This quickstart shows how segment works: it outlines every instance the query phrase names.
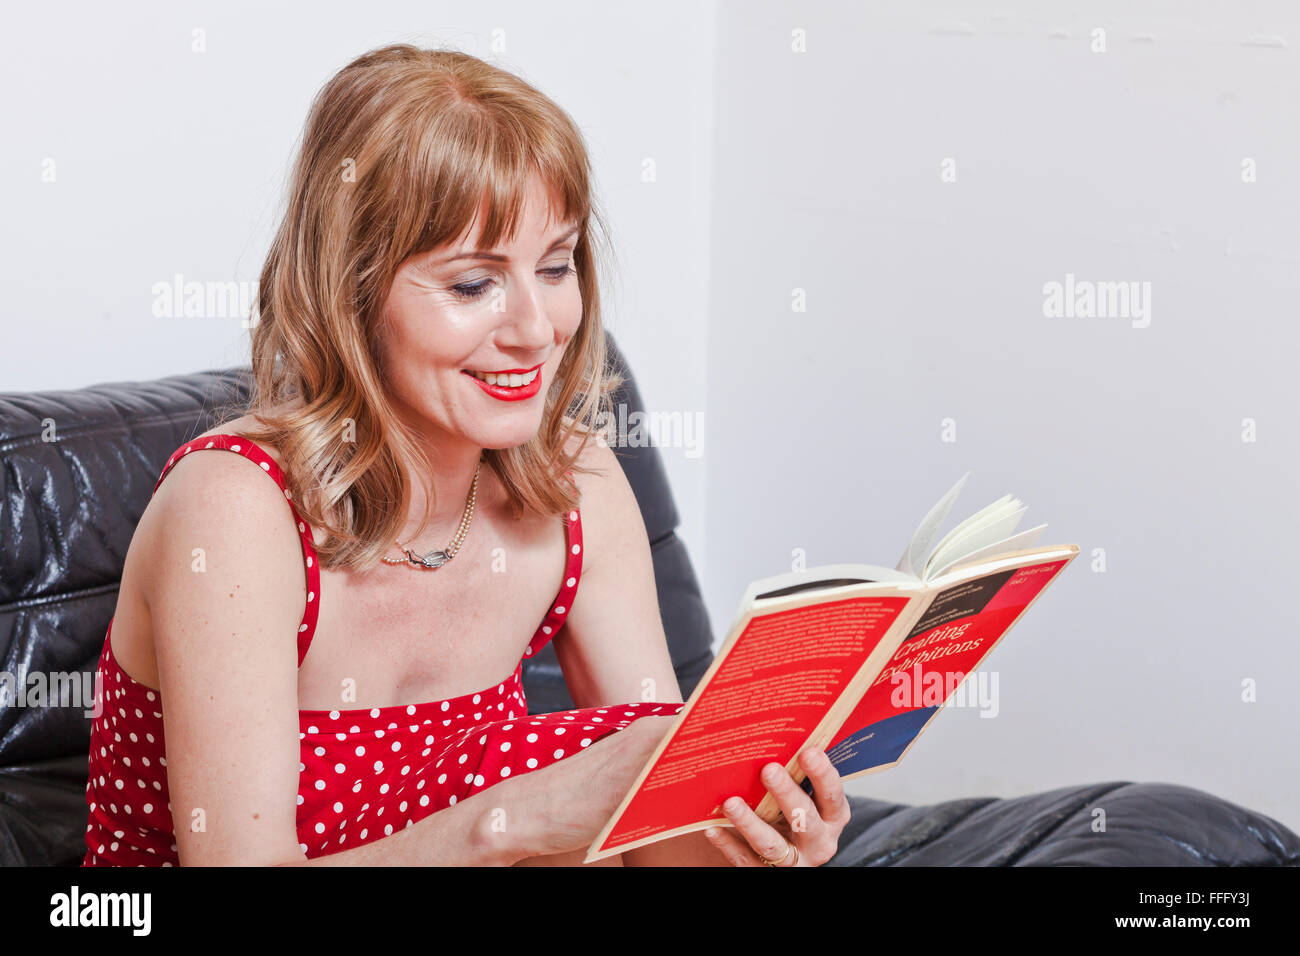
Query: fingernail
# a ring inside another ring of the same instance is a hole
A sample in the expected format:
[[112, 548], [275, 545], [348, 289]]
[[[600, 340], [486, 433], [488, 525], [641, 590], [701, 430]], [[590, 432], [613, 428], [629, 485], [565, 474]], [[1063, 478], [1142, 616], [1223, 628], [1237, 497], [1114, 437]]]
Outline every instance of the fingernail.
[[731, 797], [724, 804], [724, 809], [730, 812], [736, 812], [740, 810], [743, 802], [737, 797]]
[[770, 783], [774, 783], [779, 780], [783, 768], [775, 764], [770, 764], [763, 770], [764, 779]]
[[715, 827], [706, 828], [704, 832], [707, 838], [712, 839], [716, 839], [719, 834], [719, 830]]

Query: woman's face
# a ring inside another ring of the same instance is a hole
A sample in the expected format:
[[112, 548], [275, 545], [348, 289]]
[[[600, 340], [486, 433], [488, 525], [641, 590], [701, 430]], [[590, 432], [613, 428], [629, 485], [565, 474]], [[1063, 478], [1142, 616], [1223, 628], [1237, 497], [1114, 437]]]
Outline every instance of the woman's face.
[[[396, 273], [385, 308], [386, 325], [379, 344], [388, 389], [400, 413], [434, 441], [463, 441], [482, 448], [508, 448], [526, 443], [539, 429], [545, 400], [565, 348], [579, 327], [583, 305], [572, 256], [579, 237], [576, 223], [548, 222], [547, 196], [540, 182], [534, 180], [514, 240], [483, 255], [476, 251], [483, 213], [456, 243], [408, 258]], [[483, 380], [484, 373], [504, 373], [494, 386]]]

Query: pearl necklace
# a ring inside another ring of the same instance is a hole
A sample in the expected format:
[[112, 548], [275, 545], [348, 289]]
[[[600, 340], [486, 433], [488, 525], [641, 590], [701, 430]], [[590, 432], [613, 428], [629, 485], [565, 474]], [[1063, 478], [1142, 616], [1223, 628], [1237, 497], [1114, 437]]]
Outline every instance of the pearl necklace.
[[400, 541], [395, 539], [398, 548], [403, 551], [405, 557], [399, 558], [382, 557], [383, 562], [393, 565], [409, 565], [426, 569], [437, 569], [451, 560], [460, 549], [471, 523], [475, 505], [478, 480], [482, 462], [480, 461], [474, 476], [464, 512], [457, 532], [446, 549], [434, 549], [422, 555], [417, 554], [404, 546]]

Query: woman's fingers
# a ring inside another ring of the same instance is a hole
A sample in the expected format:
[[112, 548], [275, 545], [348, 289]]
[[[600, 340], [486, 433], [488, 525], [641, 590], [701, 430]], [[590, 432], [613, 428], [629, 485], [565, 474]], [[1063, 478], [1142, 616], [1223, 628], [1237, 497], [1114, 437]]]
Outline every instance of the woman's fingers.
[[722, 804], [724, 812], [739, 834], [759, 857], [782, 866], [791, 866], [788, 856], [793, 856], [792, 844], [775, 828], [761, 820], [745, 802], [738, 797], [731, 797]]
[[823, 821], [835, 828], [837, 842], [839, 833], [850, 820], [851, 809], [845, 796], [841, 779], [838, 771], [821, 749], [809, 748], [799, 756], [801, 766], [812, 781], [818, 813]]
[[816, 832], [821, 825], [817, 810], [808, 794], [797, 784], [783, 766], [775, 763], [769, 763], [763, 769], [760, 775], [760, 780], [775, 800], [787, 824], [794, 833]]
[[721, 852], [725, 859], [734, 866], [760, 866], [764, 865], [755, 855], [753, 851], [744, 841], [728, 828], [713, 826], [704, 831], [707, 839]]

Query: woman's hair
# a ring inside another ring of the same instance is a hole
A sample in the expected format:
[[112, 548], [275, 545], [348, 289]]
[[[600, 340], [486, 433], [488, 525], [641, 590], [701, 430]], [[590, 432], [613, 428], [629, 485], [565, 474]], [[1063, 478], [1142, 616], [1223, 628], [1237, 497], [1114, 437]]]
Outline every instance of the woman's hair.
[[[260, 274], [252, 336], [252, 393], [244, 411], [258, 420], [244, 435], [277, 446], [300, 514], [325, 533], [317, 555], [325, 567], [371, 568], [400, 533], [411, 500], [405, 474], [422, 475], [428, 506], [414, 538], [425, 529], [436, 498], [419, 444], [391, 407], [377, 348], [382, 312], [395, 273], [406, 258], [452, 242], [468, 229], [485, 200], [488, 208], [478, 246], [488, 250], [515, 233], [530, 179], [537, 175], [549, 191], [553, 212], [581, 225], [573, 260], [582, 297], [582, 317], [545, 399], [543, 420], [536, 435], [519, 447], [485, 450], [485, 462], [506, 490], [514, 514], [558, 515], [576, 506], [578, 494], [565, 471], [589, 472], [575, 461], [608, 413], [611, 394], [624, 380], [608, 363], [595, 266], [593, 226], [607, 234], [591, 193], [590, 161], [579, 129], [560, 106], [518, 77], [467, 54], [398, 44], [373, 50], [350, 63], [322, 88], [311, 107], [289, 185], [287, 207]], [[300, 407], [276, 414], [288, 402]]]

